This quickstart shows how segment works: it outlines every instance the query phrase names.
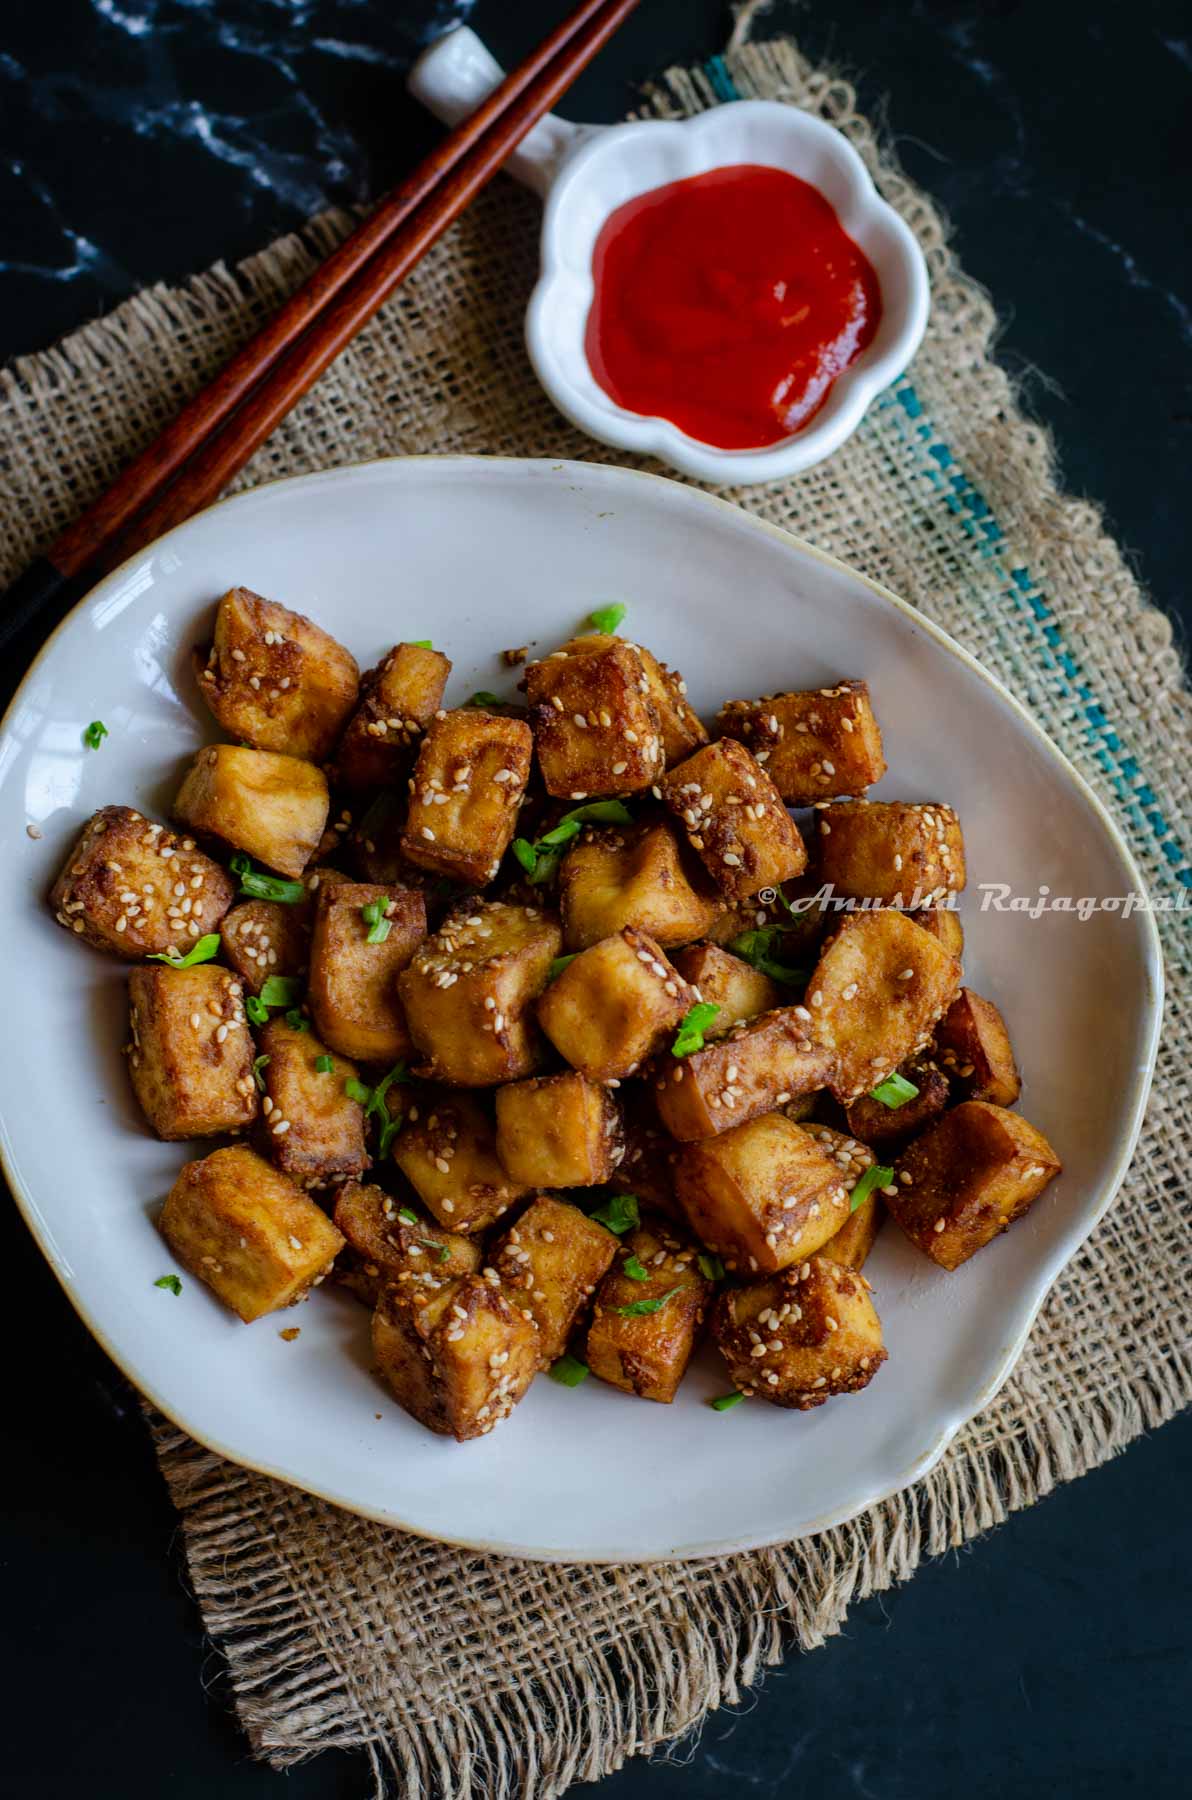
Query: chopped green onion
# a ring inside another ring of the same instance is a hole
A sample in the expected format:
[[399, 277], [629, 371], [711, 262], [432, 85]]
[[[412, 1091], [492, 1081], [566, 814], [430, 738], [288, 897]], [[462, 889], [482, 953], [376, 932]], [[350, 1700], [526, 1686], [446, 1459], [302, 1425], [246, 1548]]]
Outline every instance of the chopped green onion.
[[784, 963], [771, 954], [786, 934], [782, 926], [770, 926], [750, 929], [740, 934], [729, 942], [728, 949], [774, 980], [787, 985], [804, 986], [810, 976], [809, 970]]
[[580, 823], [573, 819], [564, 819], [556, 826], [536, 840], [536, 848], [554, 849], [568, 842], [579, 834], [581, 827]]
[[732, 1392], [713, 1399], [709, 1402], [712, 1409], [722, 1413], [734, 1407], [745, 1399], [745, 1395], [737, 1391]]
[[892, 1110], [898, 1109], [917, 1096], [920, 1088], [896, 1071], [872, 1090], [870, 1097]]
[[614, 1195], [589, 1215], [594, 1220], [606, 1226], [610, 1231], [619, 1236], [640, 1225], [639, 1199], [633, 1194]]
[[724, 1280], [726, 1272], [721, 1257], [707, 1253], [701, 1253], [697, 1259], [698, 1267], [705, 1278], [711, 1281]]
[[420, 1222], [418, 1216], [411, 1208], [403, 1207], [398, 1210], [398, 1217], [405, 1222], [412, 1225], [418, 1225]]
[[589, 623], [597, 632], [608, 635], [615, 633], [617, 627], [626, 616], [627, 608], [625, 604], [616, 603], [592, 611], [589, 616]]
[[332, 1073], [335, 1066], [333, 1057], [329, 1055], [321, 1055], [316, 1057], [314, 1065], [316, 1072], [323, 1074]]
[[309, 1033], [311, 1029], [310, 1023], [299, 1007], [293, 1007], [286, 1010], [284, 1015], [287, 1026], [292, 1030]]
[[344, 1092], [364, 1107], [365, 1117], [374, 1116], [379, 1120], [379, 1132], [378, 1151], [383, 1156], [387, 1154], [394, 1136], [399, 1132], [404, 1122], [404, 1115], [391, 1116], [386, 1101], [388, 1090], [395, 1083], [404, 1083], [410, 1079], [404, 1061], [400, 1061], [371, 1089], [354, 1077], [345, 1082]]
[[165, 1289], [177, 1296], [182, 1293], [182, 1284], [179, 1276], [174, 1273], [169, 1273], [157, 1279], [154, 1283], [155, 1288]]
[[301, 983], [297, 977], [271, 975], [266, 977], [260, 991], [260, 998], [267, 1007], [288, 1007], [297, 1004], [301, 989]]
[[389, 1116], [382, 1122], [378, 1137], [378, 1152], [382, 1157], [388, 1154], [393, 1139], [400, 1131], [405, 1121], [405, 1114], [400, 1114], [395, 1116]]
[[417, 647], [429, 649], [433, 649], [433, 644], [430, 638], [423, 640], [409, 640], [411, 647]]
[[175, 953], [154, 953], [149, 955], [147, 960], [159, 960], [176, 969], [188, 968], [211, 961], [218, 955], [221, 943], [220, 933], [210, 933], [201, 937], [185, 955], [180, 956]]
[[852, 1189], [850, 1204], [850, 1214], [858, 1209], [874, 1190], [890, 1185], [895, 1177], [893, 1168], [877, 1165], [873, 1165], [864, 1171]]
[[475, 707], [484, 709], [507, 704], [499, 695], [487, 690], [476, 690], [464, 704], [469, 707]]
[[643, 1281], [648, 1279], [648, 1271], [635, 1254], [631, 1254], [626, 1259], [622, 1267], [622, 1272], [631, 1279], [635, 1281]]
[[245, 1001], [245, 1007], [248, 1019], [254, 1025], [263, 1025], [267, 1023], [269, 1018], [269, 1012], [267, 1007], [256, 995], [248, 995]]
[[573, 953], [554, 958], [549, 967], [547, 977], [548, 984], [554, 981], [558, 975], [571, 964], [579, 953]]
[[346, 1096], [364, 1106], [368, 1106], [371, 1096], [371, 1089], [355, 1077], [350, 1077], [345, 1080], [343, 1090]]
[[255, 1058], [252, 1065], [253, 1078], [259, 1092], [263, 1094], [266, 1092], [266, 1084], [262, 1071], [269, 1063], [271, 1059], [267, 1053]]
[[639, 1316], [655, 1314], [676, 1294], [681, 1291], [681, 1283], [656, 1299], [646, 1299], [610, 1309], [614, 1313], [621, 1316]]
[[239, 896], [273, 901], [294, 905], [307, 899], [307, 890], [302, 882], [274, 876], [254, 868], [249, 857], [243, 853], [238, 853], [231, 858], [229, 868], [240, 880]]
[[533, 885], [543, 885], [553, 877], [558, 867], [563, 847], [578, 834], [582, 823], [631, 824], [634, 816], [624, 802], [613, 799], [591, 802], [572, 809], [563, 815], [555, 826], [534, 842], [521, 838], [514, 839], [512, 846], [513, 853]]
[[707, 1002], [698, 1002], [686, 1014], [677, 1031], [672, 1048], [672, 1054], [677, 1058], [684, 1057], [704, 1048], [704, 1031], [713, 1021], [721, 1009], [717, 1003]]
[[450, 1247], [442, 1244], [437, 1240], [418, 1239], [417, 1243], [424, 1248], [438, 1253], [436, 1260], [441, 1263], [450, 1259]]
[[107, 727], [102, 721], [96, 720], [89, 723], [82, 733], [83, 744], [89, 749], [98, 750], [104, 738], [110, 735]]
[[379, 899], [365, 904], [361, 909], [363, 921], [369, 926], [366, 941], [369, 945], [383, 943], [389, 935], [392, 927], [392, 922], [386, 915], [387, 902]]
[[567, 1387], [576, 1387], [585, 1380], [589, 1372], [588, 1365], [569, 1354], [565, 1354], [551, 1365], [549, 1372], [552, 1379]]

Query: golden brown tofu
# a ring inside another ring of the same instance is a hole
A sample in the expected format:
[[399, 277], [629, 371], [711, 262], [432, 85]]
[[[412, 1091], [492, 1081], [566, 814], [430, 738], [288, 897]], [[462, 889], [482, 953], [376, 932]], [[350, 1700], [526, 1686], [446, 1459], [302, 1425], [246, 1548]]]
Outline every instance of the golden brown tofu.
[[746, 744], [767, 771], [786, 803], [807, 806], [833, 795], [858, 795], [881, 778], [886, 769], [880, 732], [870, 701], [867, 683], [859, 680], [844, 680], [829, 688], [764, 696], [755, 701], [730, 701], [716, 720], [719, 731]]
[[656, 782], [664, 768], [660, 720], [650, 695], [650, 685], [638, 647], [611, 636], [596, 634], [573, 639], [543, 660], [528, 664], [524, 683], [539, 764], [548, 793], [557, 798], [584, 799], [635, 792]]
[[[265, 1093], [261, 1103], [260, 1144], [281, 1170], [309, 1188], [327, 1186], [361, 1175], [367, 1165], [362, 1106], [345, 1092], [345, 1083], [357, 1076], [355, 1065], [331, 1053], [311, 1031], [296, 1028], [276, 1016], [259, 1031], [260, 1048], [269, 1061], [262, 1065]], [[316, 1066], [330, 1061], [330, 1070]]]
[[245, 1016], [241, 983], [225, 969], [210, 962], [183, 970], [159, 966], [134, 969], [129, 976], [130, 1029], [129, 1066], [133, 1090], [149, 1124], [161, 1139], [171, 1140], [241, 1131], [257, 1117], [257, 1094], [252, 1073], [254, 1046]]
[[294, 905], [262, 900], [247, 900], [232, 908], [222, 922], [222, 954], [241, 977], [247, 990], [257, 995], [268, 976], [297, 977], [307, 968], [310, 952], [310, 907], [305, 904]]
[[[670, 1404], [689, 1363], [713, 1287], [699, 1270], [697, 1248], [664, 1222], [644, 1224], [626, 1236], [597, 1292], [584, 1355], [592, 1374], [638, 1397]], [[626, 1267], [645, 1272], [634, 1279]]]
[[371, 1308], [376, 1305], [384, 1287], [394, 1284], [431, 1285], [480, 1269], [481, 1249], [477, 1242], [442, 1228], [375, 1185], [350, 1182], [338, 1189], [333, 1218], [347, 1245], [336, 1266], [336, 1279]]
[[1021, 1080], [1003, 1017], [997, 1007], [968, 988], [963, 988], [937, 1027], [935, 1041], [939, 1063], [960, 1098], [986, 1101], [1005, 1108], [1015, 1104], [1021, 1092]]
[[715, 944], [704, 942], [678, 950], [672, 957], [673, 964], [703, 1000], [717, 1005], [720, 1009], [715, 1022], [716, 1031], [722, 1031], [780, 1006], [782, 995], [776, 983], [741, 958], [726, 951]]
[[1061, 1168], [1060, 1160], [1042, 1133], [1017, 1114], [985, 1102], [969, 1100], [944, 1113], [931, 1128], [907, 1147], [895, 1164], [895, 1196], [887, 1198], [888, 1209], [911, 1241], [942, 1268], [953, 1270], [1023, 1215]]
[[809, 1123], [804, 1127], [809, 1137], [838, 1163], [850, 1200], [850, 1212], [847, 1220], [817, 1254], [830, 1260], [858, 1270], [862, 1267], [870, 1252], [886, 1213], [877, 1191], [872, 1191], [856, 1205], [852, 1200], [853, 1190], [861, 1177], [877, 1160], [872, 1150], [856, 1139], [825, 1125]]
[[833, 1395], [856, 1392], [867, 1386], [887, 1356], [868, 1284], [859, 1272], [820, 1255], [769, 1279], [720, 1293], [712, 1312], [711, 1331], [739, 1391], [782, 1407], [805, 1410], [818, 1406]]
[[329, 793], [325, 776], [314, 764], [293, 757], [232, 745], [217, 745], [198, 751], [179, 791], [174, 808], [177, 818], [199, 833], [213, 835], [289, 877], [300, 877], [320, 844], [329, 808]]
[[949, 953], [958, 959], [962, 958], [964, 943], [963, 927], [952, 898], [940, 904], [916, 910], [910, 915], [914, 921], [933, 935]]
[[681, 1059], [660, 1058], [656, 1076], [656, 1102], [661, 1122], [676, 1140], [689, 1141], [712, 1137], [790, 1102], [793, 1098], [822, 1090], [832, 1078], [834, 1060], [831, 1052], [813, 1040], [805, 1008], [786, 1007], [756, 1017]]
[[556, 919], [538, 908], [477, 899], [464, 901], [449, 913], [439, 931], [425, 940], [397, 981], [411, 1036], [424, 1061], [420, 1073], [463, 1088], [493, 1086], [533, 1074], [542, 1054], [532, 1005], [546, 983], [550, 966], [561, 950], [562, 934]]
[[419, 740], [442, 703], [442, 697], [453, 664], [442, 652], [412, 642], [395, 645], [376, 667], [362, 677], [358, 706], [345, 729], [336, 754], [336, 784], [353, 791], [392, 786], [405, 774]]
[[497, 1157], [512, 1180], [527, 1188], [562, 1188], [599, 1185], [609, 1180], [624, 1154], [624, 1146], [619, 1108], [611, 1093], [578, 1072], [568, 1072], [505, 1085], [496, 1093]]
[[541, 1366], [547, 1366], [563, 1355], [575, 1327], [616, 1254], [619, 1242], [604, 1226], [589, 1219], [577, 1207], [541, 1194], [492, 1246], [488, 1261], [515, 1307], [529, 1309], [540, 1334]]
[[870, 1091], [930, 1041], [935, 1024], [950, 1005], [959, 988], [960, 965], [939, 943], [899, 911], [882, 910], [849, 914], [824, 949], [808, 986], [807, 1000], [817, 1036], [836, 1053], [836, 1072], [831, 1084], [837, 1098], [845, 1103]]
[[438, 1222], [466, 1235], [486, 1229], [528, 1190], [509, 1176], [497, 1157], [495, 1127], [481, 1102], [471, 1094], [438, 1092], [420, 1098], [406, 1110], [406, 1122], [393, 1143], [392, 1158]]
[[344, 647], [308, 618], [242, 588], [232, 588], [218, 602], [212, 646], [195, 652], [195, 667], [200, 692], [224, 731], [255, 748], [321, 761], [330, 755], [356, 702], [359, 680], [357, 662]]
[[[362, 1062], [389, 1063], [408, 1055], [413, 1045], [397, 990], [397, 975], [406, 967], [426, 934], [426, 906], [421, 893], [373, 884], [344, 884], [329, 887], [319, 900], [310, 954], [309, 1004], [317, 1033], [331, 1049]], [[369, 941], [387, 926], [388, 932], [380, 941]]]
[[511, 1304], [500, 1287], [471, 1274], [432, 1287], [395, 1287], [385, 1290], [373, 1317], [372, 1340], [377, 1369], [401, 1406], [428, 1429], [464, 1441], [484, 1435], [509, 1414], [523, 1396], [540, 1365], [539, 1333], [531, 1318]]
[[649, 821], [619, 830], [587, 830], [563, 860], [559, 874], [559, 899], [567, 951], [583, 950], [629, 925], [643, 931], [664, 947], [689, 943], [707, 930], [720, 909], [720, 901], [699, 864], [690, 867], [679, 829], [666, 819]]
[[246, 1322], [299, 1301], [328, 1274], [345, 1240], [324, 1213], [298, 1186], [246, 1146], [226, 1147], [185, 1165], [164, 1203], [158, 1224], [176, 1259]]
[[665, 766], [669, 768], [684, 759], [709, 741], [709, 734], [687, 700], [686, 683], [677, 671], [672, 671], [643, 646], [636, 647], [645, 672], [650, 698], [658, 718]]
[[685, 825], [688, 840], [722, 894], [733, 902], [743, 900], [767, 887], [776, 887], [802, 872], [808, 861], [803, 841], [775, 786], [750, 753], [734, 739], [724, 738], [702, 749], [667, 773], [661, 784], [664, 801]]
[[800, 1126], [773, 1112], [705, 1141], [684, 1145], [676, 1165], [676, 1193], [696, 1237], [723, 1257], [727, 1269], [771, 1272], [806, 1259], [830, 1239], [849, 1217], [849, 1201], [840, 1166]]
[[630, 927], [579, 953], [552, 981], [538, 1002], [538, 1019], [544, 1031], [567, 1062], [596, 1082], [619, 1080], [635, 1072], [680, 1023], [696, 999], [655, 942], [645, 934]]
[[184, 953], [196, 939], [217, 929], [235, 894], [234, 883], [219, 865], [197, 850], [193, 838], [179, 836], [130, 808], [108, 805], [92, 816], [71, 852], [50, 892], [49, 902], [58, 923], [93, 946], [132, 960], [173, 950]]
[[820, 877], [841, 895], [916, 908], [964, 888], [966, 879], [964, 845], [959, 821], [953, 809], [942, 805], [856, 800], [826, 806], [817, 813], [819, 833], [818, 856]]
[[921, 1055], [908, 1061], [895, 1073], [918, 1090], [914, 1096], [894, 1105], [883, 1102], [871, 1093], [849, 1102], [845, 1110], [848, 1129], [856, 1138], [881, 1151], [888, 1161], [888, 1153], [926, 1128], [950, 1103], [951, 1095], [947, 1079], [931, 1056]]
[[424, 738], [410, 786], [409, 810], [401, 841], [402, 854], [412, 863], [467, 886], [484, 886], [495, 878], [502, 858], [512, 839], [531, 766], [534, 739], [526, 722], [473, 708], [435, 714]]

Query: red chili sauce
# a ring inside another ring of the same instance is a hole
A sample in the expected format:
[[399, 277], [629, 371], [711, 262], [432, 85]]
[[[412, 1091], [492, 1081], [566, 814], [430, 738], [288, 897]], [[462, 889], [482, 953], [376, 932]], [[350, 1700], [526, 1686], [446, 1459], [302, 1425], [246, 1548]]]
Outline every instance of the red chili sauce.
[[696, 440], [728, 450], [772, 444], [802, 429], [823, 405], [834, 380], [872, 341], [882, 314], [879, 284], [870, 262], [842, 228], [832, 206], [815, 187], [779, 169], [742, 163], [655, 188], [616, 209], [601, 230], [593, 256], [595, 295], [586, 325], [585, 352], [598, 383], [619, 405], [636, 413], [667, 418]]

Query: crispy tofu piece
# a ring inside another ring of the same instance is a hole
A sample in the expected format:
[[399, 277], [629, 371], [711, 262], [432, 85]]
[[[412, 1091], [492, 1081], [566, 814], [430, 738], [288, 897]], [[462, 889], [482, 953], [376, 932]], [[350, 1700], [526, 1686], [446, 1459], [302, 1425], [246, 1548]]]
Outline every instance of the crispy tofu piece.
[[533, 738], [526, 722], [473, 708], [436, 714], [423, 741], [411, 782], [409, 809], [400, 848], [407, 861], [467, 886], [483, 886], [494, 879], [514, 833], [531, 766]]
[[361, 680], [358, 705], [343, 734], [336, 756], [336, 783], [351, 791], [392, 786], [405, 774], [416, 746], [442, 704], [442, 698], [453, 664], [441, 651], [411, 643], [398, 643]]
[[201, 694], [222, 728], [251, 747], [321, 761], [330, 755], [356, 702], [360, 672], [353, 656], [324, 630], [304, 616], [242, 588], [232, 588], [219, 600], [212, 645], [195, 651], [195, 669]]
[[557, 921], [539, 908], [478, 899], [464, 901], [449, 913], [439, 931], [425, 940], [397, 981], [411, 1036], [423, 1058], [422, 1073], [457, 1087], [486, 1087], [527, 1077], [537, 1068], [541, 1050], [532, 1004], [545, 986], [550, 966], [561, 950], [562, 934]]
[[161, 1139], [172, 1140], [242, 1131], [257, 1115], [257, 1095], [252, 1073], [254, 1046], [245, 1016], [241, 983], [225, 969], [210, 962], [182, 970], [159, 966], [136, 968], [129, 974], [130, 1044], [128, 1050], [132, 1088], [149, 1124]]
[[676, 1193], [696, 1237], [723, 1257], [727, 1268], [771, 1272], [805, 1260], [830, 1239], [849, 1217], [849, 1200], [840, 1165], [800, 1127], [776, 1111], [681, 1150], [676, 1166]]
[[686, 828], [688, 840], [722, 894], [731, 902], [744, 900], [767, 887], [776, 887], [805, 870], [807, 856], [803, 841], [775, 786], [747, 749], [733, 739], [726, 738], [709, 745], [669, 771], [661, 783], [664, 800]]
[[576, 1071], [504, 1085], [496, 1093], [497, 1155], [508, 1176], [526, 1188], [562, 1188], [599, 1185], [610, 1179], [624, 1153], [619, 1107], [610, 1092]]
[[834, 1395], [856, 1392], [867, 1386], [887, 1356], [868, 1284], [859, 1272], [822, 1254], [767, 1280], [722, 1292], [713, 1308], [711, 1331], [739, 1391], [785, 1408], [809, 1410]]
[[539, 765], [549, 795], [577, 800], [635, 792], [658, 781], [664, 763], [660, 719], [651, 697], [650, 684], [639, 648], [613, 636], [595, 634], [572, 639], [545, 659], [528, 665], [524, 683]]
[[293, 905], [261, 900], [247, 900], [232, 908], [222, 922], [222, 953], [241, 978], [249, 992], [258, 994], [268, 976], [297, 977], [307, 968], [310, 952], [310, 908], [305, 905]]
[[444, 1229], [376, 1185], [347, 1182], [338, 1190], [333, 1219], [347, 1246], [336, 1267], [336, 1279], [371, 1308], [377, 1304], [382, 1290], [393, 1283], [417, 1286], [433, 1285], [480, 1269], [481, 1247], [473, 1240]]
[[953, 900], [950, 899], [938, 905], [918, 909], [910, 914], [914, 922], [930, 932], [950, 954], [958, 959], [962, 958], [964, 943], [964, 930]]
[[808, 1123], [805, 1127], [808, 1136], [836, 1161], [841, 1170], [851, 1209], [848, 1219], [817, 1254], [830, 1260], [859, 1270], [867, 1259], [885, 1216], [884, 1208], [877, 1192], [873, 1190], [854, 1208], [851, 1197], [858, 1180], [877, 1160], [873, 1151], [857, 1139], [826, 1125]]
[[559, 900], [567, 950], [582, 950], [630, 925], [646, 933], [664, 947], [689, 943], [703, 934], [719, 913], [720, 901], [700, 866], [687, 867], [687, 853], [679, 831], [668, 819], [657, 819], [619, 830], [587, 830], [563, 860], [559, 873]]
[[498, 1159], [495, 1128], [480, 1101], [471, 1094], [439, 1092], [408, 1106], [404, 1126], [393, 1142], [392, 1154], [395, 1162], [438, 1223], [466, 1235], [486, 1229], [528, 1190], [511, 1178]]
[[176, 1259], [246, 1323], [299, 1301], [328, 1274], [345, 1240], [324, 1213], [297, 1185], [245, 1145], [218, 1150], [183, 1167], [164, 1204], [158, 1224]]
[[678, 950], [672, 958], [675, 966], [703, 1000], [717, 1005], [720, 1010], [715, 1022], [716, 1030], [721, 1031], [781, 1006], [782, 994], [776, 983], [745, 961], [714, 944], [705, 942]]
[[868, 1093], [849, 1102], [845, 1110], [848, 1129], [856, 1137], [888, 1157], [888, 1153], [926, 1128], [950, 1104], [951, 1096], [948, 1080], [932, 1056], [923, 1055], [910, 1059], [897, 1072], [918, 1089], [917, 1095], [897, 1107], [890, 1107]]
[[[344, 883], [326, 889], [319, 902], [310, 953], [309, 1003], [317, 1033], [331, 1049], [361, 1062], [389, 1063], [408, 1055], [413, 1045], [397, 990], [397, 975], [406, 967], [426, 934], [426, 913], [423, 895], [409, 890], [378, 885]], [[364, 918], [364, 908], [380, 906], [390, 930], [382, 942], [368, 942], [374, 927]]]
[[[638, 1397], [670, 1404], [691, 1358], [713, 1286], [699, 1271], [696, 1247], [664, 1222], [643, 1224], [625, 1237], [597, 1291], [584, 1355], [592, 1374]], [[647, 1271], [645, 1279], [634, 1279], [624, 1271], [631, 1257]], [[643, 1305], [656, 1307], [654, 1311], [626, 1311]]]
[[133, 960], [174, 949], [184, 952], [200, 937], [218, 928], [234, 897], [234, 882], [219, 865], [197, 850], [193, 838], [179, 836], [127, 806], [106, 806], [93, 815], [82, 832], [50, 891], [49, 903], [59, 924], [96, 948]]
[[742, 741], [764, 766], [785, 801], [795, 805], [809, 805], [834, 795], [862, 793], [886, 773], [881, 735], [870, 701], [868, 685], [862, 680], [842, 680], [832, 688], [768, 695], [754, 701], [730, 701], [719, 714], [716, 726], [723, 735]]
[[820, 876], [840, 895], [916, 907], [964, 888], [966, 877], [963, 837], [956, 813], [944, 805], [853, 800], [824, 807], [817, 812], [819, 833], [818, 856]]
[[540, 1194], [491, 1248], [488, 1261], [515, 1307], [529, 1309], [539, 1332], [542, 1367], [548, 1366], [563, 1354], [580, 1317], [616, 1255], [619, 1241], [602, 1225], [590, 1219], [574, 1205]]
[[635, 1072], [679, 1024], [695, 1002], [695, 996], [653, 939], [634, 928], [630, 927], [581, 952], [555, 977], [538, 1001], [537, 1014], [542, 1028], [565, 1060], [595, 1082], [617, 1081]]
[[941, 1267], [953, 1270], [1023, 1215], [1061, 1168], [1060, 1160], [1042, 1133], [1017, 1114], [983, 1101], [967, 1101], [944, 1113], [931, 1128], [907, 1147], [895, 1165], [896, 1196], [888, 1198], [889, 1211], [912, 1242]]
[[314, 764], [292, 757], [229, 744], [203, 748], [195, 757], [175, 800], [174, 814], [198, 833], [212, 835], [292, 878], [300, 877], [320, 844], [329, 809], [329, 792], [324, 774]]
[[464, 1441], [484, 1435], [509, 1414], [527, 1390], [541, 1362], [539, 1333], [531, 1318], [511, 1304], [500, 1287], [471, 1274], [430, 1287], [386, 1289], [373, 1316], [372, 1341], [377, 1370], [403, 1408], [430, 1430]]
[[730, 1032], [681, 1059], [660, 1057], [656, 1080], [656, 1099], [659, 1117], [672, 1136], [683, 1141], [705, 1139], [739, 1126], [800, 1096], [822, 1090], [831, 1080], [834, 1068], [833, 1054], [811, 1037], [812, 1027], [805, 1008], [786, 1006], [734, 1026]]
[[[361, 1175], [367, 1165], [363, 1108], [344, 1091], [346, 1081], [357, 1076], [354, 1064], [335, 1055], [310, 1031], [295, 1028], [276, 1016], [259, 1031], [260, 1048], [269, 1060], [262, 1066], [265, 1085], [259, 1129], [259, 1144], [281, 1170], [308, 1188], [327, 1186]], [[316, 1060], [330, 1057], [333, 1067], [328, 1072], [318, 1070]]]
[[709, 733], [688, 702], [686, 684], [677, 671], [672, 671], [643, 646], [636, 647], [645, 672], [650, 698], [658, 718], [664, 761], [667, 768], [683, 760], [697, 749], [709, 742]]
[[1014, 1106], [1021, 1092], [1021, 1080], [1003, 1017], [997, 1007], [968, 988], [963, 988], [937, 1027], [935, 1041], [938, 1060], [953, 1087], [962, 1098], [986, 1101], [1002, 1107]]
[[900, 911], [882, 910], [848, 914], [822, 953], [806, 992], [817, 1036], [836, 1052], [836, 1074], [830, 1084], [837, 1099], [846, 1103], [869, 1092], [910, 1057], [928, 1045], [935, 1024], [953, 1001], [959, 986], [960, 962]]

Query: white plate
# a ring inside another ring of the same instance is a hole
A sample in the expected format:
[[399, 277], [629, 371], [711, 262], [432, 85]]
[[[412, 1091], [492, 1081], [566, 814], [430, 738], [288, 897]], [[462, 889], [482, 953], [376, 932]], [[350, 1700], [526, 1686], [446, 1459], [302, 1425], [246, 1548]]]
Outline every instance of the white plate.
[[[1150, 916], [1029, 917], [977, 910], [975, 884], [1000, 880], [1022, 894], [1120, 895], [1141, 888], [1138, 872], [1099, 803], [1010, 697], [921, 616], [840, 564], [719, 500], [662, 479], [598, 466], [459, 458], [380, 462], [266, 486], [202, 514], [104, 581], [59, 628], [22, 686], [0, 733], [0, 805], [7, 1028], [0, 1038], [0, 1147], [14, 1194], [75, 1307], [124, 1372], [187, 1432], [228, 1457], [420, 1534], [540, 1558], [627, 1560], [703, 1555], [784, 1540], [840, 1521], [921, 1475], [1007, 1375], [1048, 1287], [1115, 1194], [1139, 1128], [1158, 1028], [1162, 967]], [[867, 1391], [803, 1415], [752, 1403], [719, 1415], [704, 1403], [728, 1385], [713, 1351], [703, 1353], [671, 1408], [636, 1401], [592, 1379], [574, 1391], [540, 1379], [509, 1422], [466, 1447], [435, 1438], [402, 1414], [369, 1373], [367, 1313], [326, 1289], [298, 1312], [242, 1326], [190, 1277], [179, 1299], [152, 1284], [173, 1265], [152, 1221], [180, 1163], [204, 1147], [158, 1144], [142, 1126], [124, 1074], [125, 968], [71, 941], [51, 920], [42, 898], [81, 823], [99, 804], [125, 801], [164, 818], [184, 761], [211, 732], [187, 668], [213, 599], [238, 582], [318, 618], [366, 663], [398, 638], [432, 636], [456, 662], [448, 699], [515, 683], [496, 655], [507, 644], [555, 644], [599, 604], [626, 600], [632, 633], [685, 671], [695, 705], [707, 715], [724, 698], [863, 675], [872, 685], [891, 767], [880, 794], [952, 802], [961, 812], [970, 857], [967, 976], [1005, 1009], [1026, 1076], [1022, 1110], [1057, 1146], [1067, 1168], [1025, 1220], [954, 1275], [937, 1270], [888, 1224], [869, 1264], [891, 1358]], [[82, 749], [80, 732], [95, 717], [112, 733], [97, 753]], [[288, 1345], [277, 1331], [294, 1322], [302, 1336]]]

